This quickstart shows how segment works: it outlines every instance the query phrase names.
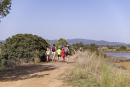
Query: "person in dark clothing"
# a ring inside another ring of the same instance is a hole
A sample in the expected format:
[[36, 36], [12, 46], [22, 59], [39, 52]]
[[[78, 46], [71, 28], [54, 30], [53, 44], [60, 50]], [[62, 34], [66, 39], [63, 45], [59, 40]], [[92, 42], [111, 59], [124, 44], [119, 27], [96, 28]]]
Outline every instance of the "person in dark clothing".
[[69, 46], [68, 44], [65, 50], [66, 55], [66, 59], [67, 63], [68, 64], [70, 52]]
[[60, 48], [62, 51], [62, 48], [64, 48], [63, 44], [62, 46], [61, 44]]
[[53, 44], [52, 49], [52, 53], [53, 57], [52, 62], [55, 61], [55, 55], [57, 51], [56, 46], [55, 48], [55, 44]]

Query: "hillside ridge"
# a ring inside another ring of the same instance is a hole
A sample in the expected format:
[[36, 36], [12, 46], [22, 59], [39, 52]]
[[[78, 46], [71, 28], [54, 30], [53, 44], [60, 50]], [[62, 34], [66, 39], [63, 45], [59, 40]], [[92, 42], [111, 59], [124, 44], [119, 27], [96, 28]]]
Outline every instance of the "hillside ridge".
[[[130, 45], [130, 44], [125, 43], [121, 42], [111, 42], [103, 40], [97, 41], [99, 40], [95, 40], [85, 39], [77, 38], [75, 39], [66, 39], [66, 41], [70, 44], [74, 44], [78, 42], [83, 42], [83, 44], [88, 44], [95, 43], [96, 45], [100, 45], [100, 43], [103, 45], [114, 45], [112, 46], [117, 45]], [[57, 40], [49, 40], [50, 42], [51, 43], [55, 41], [59, 41]], [[0, 42], [4, 42], [5, 44], [6, 40], [0, 40]]]
[[[88, 44], [95, 43], [96, 45], [100, 45], [100, 43], [103, 45], [130, 45], [130, 44], [128, 44], [120, 42], [111, 42], [103, 40], [98, 41], [98, 40], [82, 39], [78, 38], [77, 38], [75, 39], [66, 39], [66, 40], [69, 44], [73, 44], [79, 42], [83, 42], [83, 44]], [[50, 40], [50, 42], [59, 41], [57, 40]]]

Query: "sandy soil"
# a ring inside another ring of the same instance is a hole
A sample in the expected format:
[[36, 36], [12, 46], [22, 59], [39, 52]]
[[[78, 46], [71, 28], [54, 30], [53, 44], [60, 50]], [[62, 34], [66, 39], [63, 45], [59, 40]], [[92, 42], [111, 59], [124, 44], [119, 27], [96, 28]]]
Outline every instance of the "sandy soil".
[[119, 62], [121, 63], [116, 63], [116, 65], [121, 66], [122, 65], [126, 67], [126, 69], [129, 69], [130, 71], [130, 62]]
[[68, 85], [61, 80], [58, 80], [58, 77], [63, 74], [65, 73], [69, 73], [67, 72], [70, 71], [74, 68], [74, 61], [75, 55], [69, 58], [70, 60], [69, 64], [60, 62], [50, 63], [46, 63], [38, 65], [22, 66], [18, 68], [14, 69], [8, 70], [3, 71], [1, 75], [0, 73], [0, 87], [69, 87]]

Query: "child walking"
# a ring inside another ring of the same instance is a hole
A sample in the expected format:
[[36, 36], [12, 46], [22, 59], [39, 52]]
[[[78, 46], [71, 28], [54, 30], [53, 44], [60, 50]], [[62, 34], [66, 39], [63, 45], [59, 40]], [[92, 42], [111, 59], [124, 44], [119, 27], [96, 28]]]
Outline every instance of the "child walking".
[[50, 49], [48, 47], [46, 52], [47, 60], [47, 64], [49, 59], [50, 53]]
[[57, 51], [58, 55], [58, 62], [60, 60], [61, 56], [61, 50], [59, 46]]
[[62, 53], [61, 51], [63, 61], [61, 62], [65, 62], [65, 52], [63, 47], [62, 49]]

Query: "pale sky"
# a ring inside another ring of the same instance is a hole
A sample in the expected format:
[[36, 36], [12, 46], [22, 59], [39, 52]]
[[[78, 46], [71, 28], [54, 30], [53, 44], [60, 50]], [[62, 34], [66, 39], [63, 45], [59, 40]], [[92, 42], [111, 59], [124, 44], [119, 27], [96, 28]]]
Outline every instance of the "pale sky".
[[19, 34], [20, 33], [24, 34], [26, 33], [40, 36], [44, 38], [45, 39], [50, 39], [50, 40], [62, 38], [67, 39], [81, 38], [86, 39], [99, 40], [103, 40], [111, 42], [119, 42], [130, 43], [130, 0], [12, 0], [12, 5], [10, 13], [5, 17], [1, 19], [0, 28], [0, 40], [4, 40], [13, 35]]

